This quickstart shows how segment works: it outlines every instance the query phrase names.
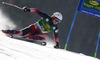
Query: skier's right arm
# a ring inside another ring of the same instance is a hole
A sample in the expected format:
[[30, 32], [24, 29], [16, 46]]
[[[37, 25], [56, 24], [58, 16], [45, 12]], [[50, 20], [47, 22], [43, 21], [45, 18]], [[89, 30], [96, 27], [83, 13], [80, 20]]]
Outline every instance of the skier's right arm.
[[25, 7], [23, 9], [24, 12], [28, 12], [35, 13], [44, 18], [47, 18], [48, 16], [48, 15], [40, 11], [35, 8], [31, 8], [29, 9]]

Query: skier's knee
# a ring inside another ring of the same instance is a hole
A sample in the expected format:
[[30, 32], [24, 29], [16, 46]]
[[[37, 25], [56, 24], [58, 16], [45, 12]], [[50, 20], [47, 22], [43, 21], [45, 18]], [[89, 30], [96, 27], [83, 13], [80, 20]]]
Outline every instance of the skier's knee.
[[21, 31], [16, 31], [16, 34], [14, 35], [22, 36], [23, 34], [23, 32]]

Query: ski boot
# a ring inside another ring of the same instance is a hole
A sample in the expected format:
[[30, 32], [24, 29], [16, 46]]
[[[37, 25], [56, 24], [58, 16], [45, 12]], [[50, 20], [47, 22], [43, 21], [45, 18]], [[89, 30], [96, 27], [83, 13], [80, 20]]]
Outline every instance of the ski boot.
[[19, 31], [13, 30], [2, 30], [3, 33], [7, 34], [11, 34], [11, 35], [19, 33]]

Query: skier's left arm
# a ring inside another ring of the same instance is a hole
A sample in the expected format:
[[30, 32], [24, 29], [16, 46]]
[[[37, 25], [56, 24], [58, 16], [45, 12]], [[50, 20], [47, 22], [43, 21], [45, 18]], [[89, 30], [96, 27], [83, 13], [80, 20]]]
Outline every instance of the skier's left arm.
[[54, 47], [55, 48], [59, 48], [59, 42], [58, 33], [58, 29], [54, 30], [54, 40], [56, 44]]

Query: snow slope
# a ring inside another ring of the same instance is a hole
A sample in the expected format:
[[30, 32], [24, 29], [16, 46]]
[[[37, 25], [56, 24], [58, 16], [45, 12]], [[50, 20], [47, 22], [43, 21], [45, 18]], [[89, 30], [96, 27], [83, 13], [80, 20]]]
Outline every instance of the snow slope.
[[[99, 60], [99, 59], [92, 57], [88, 56], [78, 53], [76, 53], [68, 51], [61, 49], [54, 49], [52, 44], [51, 46], [50, 46], [49, 42], [47, 46], [43, 46], [28, 42], [22, 41], [17, 39], [13, 39], [6, 36], [1, 32], [0, 33], [0, 60]], [[9, 26], [10, 30], [12, 28], [16, 28], [16, 27], [13, 22], [11, 22], [8, 18], [3, 15], [2, 14], [0, 10], [0, 30], [5, 29], [7, 29]], [[50, 40], [49, 38], [48, 40]]]
[[5, 36], [2, 34], [4, 36], [0, 36], [0, 60], [98, 60], [100, 59], [96, 59], [92, 57], [81, 54], [68, 51], [61, 49], [55, 49], [51, 47], [48, 47], [48, 44], [47, 46], [43, 46], [28, 42], [22, 41], [15, 39], [10, 38]]

